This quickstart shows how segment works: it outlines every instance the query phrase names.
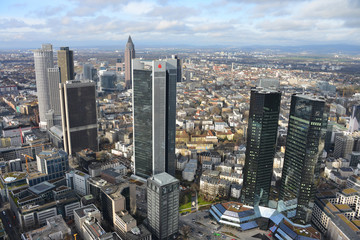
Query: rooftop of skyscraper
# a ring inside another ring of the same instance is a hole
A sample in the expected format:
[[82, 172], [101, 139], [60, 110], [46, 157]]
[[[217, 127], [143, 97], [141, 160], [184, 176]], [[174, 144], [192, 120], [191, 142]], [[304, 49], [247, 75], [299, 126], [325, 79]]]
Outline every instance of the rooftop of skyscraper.
[[160, 185], [165, 185], [178, 182], [178, 179], [177, 179], [165, 172], [161, 173], [155, 175], [151, 177], [151, 179], [158, 183]]

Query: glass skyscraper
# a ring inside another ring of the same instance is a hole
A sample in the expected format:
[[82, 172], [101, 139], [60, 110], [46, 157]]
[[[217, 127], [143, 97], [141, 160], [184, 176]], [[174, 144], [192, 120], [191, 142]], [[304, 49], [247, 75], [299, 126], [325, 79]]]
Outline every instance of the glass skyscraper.
[[281, 96], [281, 92], [270, 90], [263, 90], [261, 88], [251, 90], [250, 106], [247, 136], [247, 142], [245, 163], [244, 170], [244, 180], [242, 192], [242, 201], [248, 205], [257, 205], [268, 206], [269, 194], [271, 182], [274, 156], [276, 148], [276, 143]]
[[61, 110], [64, 145], [65, 151], [70, 155], [74, 154], [86, 148], [88, 148], [94, 151], [98, 151], [98, 139], [97, 112], [96, 97], [95, 82], [88, 80], [75, 80], [60, 84], [60, 93]]
[[60, 47], [60, 51], [59, 49], [57, 53], [58, 57], [58, 66], [60, 67], [61, 75], [60, 73], [61, 79], [61, 83], [64, 83], [69, 80], [74, 80], [74, 70], [73, 51], [68, 49], [70, 48], [68, 47]]
[[279, 195], [278, 210], [285, 213], [288, 217], [293, 218], [301, 223], [306, 223], [310, 220], [314, 203], [314, 196], [319, 178], [320, 164], [319, 158], [324, 148], [324, 143], [327, 126], [328, 112], [329, 108], [324, 99], [317, 98], [306, 95], [299, 95], [293, 94], [291, 102], [288, 129], [281, 186]]
[[171, 59], [153, 61], [149, 62], [138, 59], [133, 59], [133, 82], [132, 86], [133, 90], [134, 147], [135, 165], [135, 174], [141, 177], [146, 178], [154, 174], [166, 172], [174, 176], [175, 172], [175, 135], [176, 103], [176, 86], [178, 71], [177, 59]]
[[50, 100], [49, 89], [48, 72], [48, 68], [53, 68], [54, 66], [52, 44], [43, 44], [41, 49], [34, 50], [34, 60], [35, 68], [36, 82], [38, 101], [40, 121], [40, 127], [45, 129], [47, 125], [45, 114], [50, 110]]

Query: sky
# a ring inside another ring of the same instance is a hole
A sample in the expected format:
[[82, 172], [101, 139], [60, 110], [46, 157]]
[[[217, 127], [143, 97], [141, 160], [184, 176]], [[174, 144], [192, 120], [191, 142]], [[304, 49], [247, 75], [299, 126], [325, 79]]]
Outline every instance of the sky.
[[58, 45], [74, 47], [87, 46], [111, 46], [115, 45], [124, 46], [130, 34], [136, 46], [198, 46], [228, 46], [235, 47], [260, 45], [265, 46], [288, 46], [341, 44], [360, 45], [360, 0], [148, 0], [144, 1], [132, 0], [63, 0], [59, 1], [29, 0], [0, 0], [0, 48], [40, 47], [41, 43], [49, 42]]

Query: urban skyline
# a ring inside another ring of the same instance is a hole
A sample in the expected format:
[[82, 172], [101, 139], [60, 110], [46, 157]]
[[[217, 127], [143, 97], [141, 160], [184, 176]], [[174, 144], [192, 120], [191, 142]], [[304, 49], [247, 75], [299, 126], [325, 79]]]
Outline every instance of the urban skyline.
[[[6, 48], [19, 45], [27, 50], [0, 50], [0, 196], [3, 203], [0, 210], [0, 240], [53, 238], [95, 240], [103, 239], [114, 240], [222, 239], [226, 240], [258, 238], [270, 240], [295, 239], [323, 240], [350, 240], [360, 238], [360, 32], [358, 28], [360, 5], [356, 0], [315, 0], [235, 1], [231, 0], [193, 1], [66, 0], [60, 3], [24, 2], [17, 0], [12, 3], [0, 3], [7, 9], [0, 18], [0, 40], [3, 35]], [[93, 44], [103, 45], [109, 48], [89, 48]], [[41, 40], [34, 51], [27, 49]], [[137, 48], [146, 44], [159, 48]], [[342, 51], [350, 46], [356, 46], [351, 51]], [[248, 44], [259, 47], [241, 48]]]

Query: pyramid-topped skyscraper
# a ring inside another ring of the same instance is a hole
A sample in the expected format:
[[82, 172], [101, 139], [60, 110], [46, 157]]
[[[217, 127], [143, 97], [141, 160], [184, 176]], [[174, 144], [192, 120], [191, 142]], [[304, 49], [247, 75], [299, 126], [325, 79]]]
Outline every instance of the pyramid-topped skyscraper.
[[128, 41], [125, 48], [125, 78], [126, 88], [131, 88], [132, 84], [132, 59], [136, 58], [135, 57], [135, 48], [131, 38], [131, 36], [129, 36]]

